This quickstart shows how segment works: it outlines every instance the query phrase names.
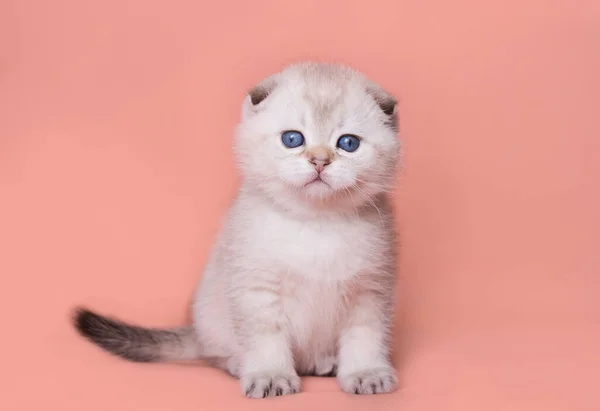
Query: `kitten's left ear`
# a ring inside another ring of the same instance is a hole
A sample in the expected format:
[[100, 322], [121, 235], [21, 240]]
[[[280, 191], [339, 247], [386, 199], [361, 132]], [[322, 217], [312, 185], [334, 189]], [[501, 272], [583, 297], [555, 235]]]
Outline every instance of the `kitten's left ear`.
[[271, 76], [249, 90], [243, 104], [242, 116], [244, 120], [249, 116], [257, 112], [262, 106], [262, 104], [272, 92], [276, 86], [277, 82], [273, 75]]
[[384, 114], [388, 117], [388, 120], [384, 123], [395, 131], [398, 131], [398, 107], [397, 109], [398, 104], [397, 99], [392, 95], [379, 86], [371, 84], [367, 88], [368, 93], [375, 101]]

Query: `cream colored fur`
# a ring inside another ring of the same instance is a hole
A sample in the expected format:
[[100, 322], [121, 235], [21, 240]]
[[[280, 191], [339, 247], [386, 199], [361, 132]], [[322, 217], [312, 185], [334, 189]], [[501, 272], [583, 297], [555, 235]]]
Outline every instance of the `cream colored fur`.
[[[396, 104], [393, 97], [359, 73], [349, 68], [328, 64], [304, 63], [289, 67], [267, 79], [250, 91], [243, 104], [242, 119], [235, 136], [235, 150], [243, 179], [239, 193], [225, 218], [196, 295], [193, 311], [197, 347], [190, 347], [190, 340], [171, 338], [180, 345], [155, 343], [162, 353], [153, 360], [168, 360], [198, 356], [240, 378], [243, 394], [253, 398], [293, 393], [300, 389], [300, 374], [335, 375], [342, 389], [348, 393], [365, 394], [391, 392], [396, 386], [395, 371], [390, 361], [390, 329], [393, 317], [396, 259], [395, 224], [387, 196], [394, 186], [399, 149], [396, 133]], [[290, 150], [281, 143], [281, 133], [287, 130], [300, 130], [305, 138], [305, 145]], [[336, 141], [343, 133], [361, 137], [361, 144], [355, 152], [346, 152], [336, 147]], [[312, 181], [319, 175], [311, 159], [319, 155], [329, 161], [320, 174], [321, 181]]]

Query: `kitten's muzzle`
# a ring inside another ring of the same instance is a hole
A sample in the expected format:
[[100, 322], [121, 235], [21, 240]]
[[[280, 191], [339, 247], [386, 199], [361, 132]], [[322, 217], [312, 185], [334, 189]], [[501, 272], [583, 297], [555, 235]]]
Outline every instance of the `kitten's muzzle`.
[[331, 163], [333, 156], [333, 154], [330, 149], [323, 147], [316, 147], [311, 149], [307, 153], [308, 161], [313, 164], [317, 172], [320, 173], [324, 170], [325, 167]]

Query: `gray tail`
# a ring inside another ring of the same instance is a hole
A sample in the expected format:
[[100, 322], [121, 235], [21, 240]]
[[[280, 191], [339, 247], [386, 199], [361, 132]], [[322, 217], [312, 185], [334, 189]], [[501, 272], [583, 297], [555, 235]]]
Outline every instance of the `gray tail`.
[[168, 329], [161, 329], [145, 328], [128, 324], [118, 320], [105, 317], [83, 308], [78, 308], [75, 312], [73, 320], [74, 326], [80, 334], [109, 353], [134, 362], [167, 362], [196, 360], [200, 358], [200, 348], [193, 326]]

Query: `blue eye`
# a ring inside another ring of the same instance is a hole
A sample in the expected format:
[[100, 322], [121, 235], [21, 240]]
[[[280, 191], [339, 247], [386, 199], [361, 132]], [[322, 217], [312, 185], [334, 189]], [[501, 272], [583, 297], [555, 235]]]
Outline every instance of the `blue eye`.
[[281, 138], [282, 142], [286, 147], [291, 148], [295, 148], [304, 145], [304, 136], [298, 131], [291, 131], [286, 131], [282, 134]]
[[358, 137], [351, 135], [346, 134], [348, 135], [343, 135], [338, 139], [337, 143], [337, 147], [338, 147], [345, 151], [349, 152], [353, 152], [357, 150], [360, 144], [360, 140]]

